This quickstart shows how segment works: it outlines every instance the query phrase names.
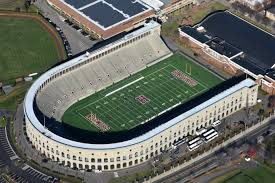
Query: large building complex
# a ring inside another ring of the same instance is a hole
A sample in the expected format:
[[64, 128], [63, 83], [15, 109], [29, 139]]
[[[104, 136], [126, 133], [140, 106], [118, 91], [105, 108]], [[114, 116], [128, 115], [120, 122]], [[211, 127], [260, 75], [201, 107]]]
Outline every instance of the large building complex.
[[60, 12], [65, 16], [70, 18], [73, 21], [78, 24], [86, 30], [95, 34], [100, 38], [106, 39], [118, 34], [124, 31], [130, 30], [143, 24], [147, 18], [151, 17], [155, 14], [153, 8], [144, 3], [140, 0], [135, 1], [127, 0], [122, 1], [108, 0], [98, 1], [100, 0], [87, 0], [83, 1], [71, 0], [48, 0], [48, 3]]
[[188, 26], [185, 26], [179, 29], [179, 31], [181, 38], [187, 39], [193, 50], [194, 50], [200, 54], [208, 56], [208, 60], [214, 60], [212, 63], [217, 65], [223, 69], [234, 74], [239, 74], [239, 71], [246, 73], [253, 77], [262, 88], [262, 89], [270, 94], [275, 94], [275, 54], [274, 50], [275, 44], [275, 37], [271, 34], [226, 11], [227, 12], [221, 12], [211, 15], [199, 24], [192, 27]]
[[[81, 169], [106, 170], [115, 170], [140, 164], [158, 155], [164, 150], [171, 148], [172, 144], [189, 135], [194, 135], [195, 131], [203, 127], [207, 127], [217, 120], [221, 120], [239, 110], [255, 105], [257, 100], [258, 85], [252, 79], [239, 77], [224, 81], [217, 76], [182, 56], [172, 54], [160, 37], [160, 25], [154, 22], [149, 22], [143, 27], [101, 48], [73, 59], [48, 71], [36, 80], [29, 90], [24, 101], [24, 109], [27, 135], [35, 148], [47, 157], [64, 165]], [[100, 108], [111, 103], [121, 106], [123, 102], [128, 108], [123, 119], [123, 124], [118, 123], [111, 125], [110, 121], [117, 120], [115, 113], [104, 115], [100, 113]], [[82, 115], [83, 125], [88, 124], [87, 130], [77, 128], [76, 119], [81, 117], [73, 117], [72, 123], [76, 125], [64, 124], [63, 119], [64, 113], [76, 104], [80, 105], [75, 111]], [[157, 91], [171, 86], [171, 89], [156, 94], [154, 88], [158, 86]], [[135, 105], [140, 107], [137, 111], [131, 111]], [[88, 130], [88, 126], [93, 126], [92, 130]], [[163, 97], [155, 98], [161, 93]], [[142, 86], [147, 84], [146, 91]], [[160, 86], [159, 81], [165, 81]], [[134, 124], [125, 129], [130, 123]], [[173, 87], [179, 87], [174, 90]], [[151, 115], [153, 111], [155, 115]]]
[[196, 0], [134, 0], [136, 1], [128, 0], [123, 0], [123, 2], [118, 0], [84, 0], [80, 1], [76, 0], [47, 0], [48, 3], [64, 16], [68, 18], [73, 22], [78, 25], [83, 29], [99, 38], [103, 39], [107, 39], [116, 35], [123, 32], [127, 32], [133, 29], [143, 25], [147, 19], [170, 13], [183, 7], [191, 5], [196, 3]]

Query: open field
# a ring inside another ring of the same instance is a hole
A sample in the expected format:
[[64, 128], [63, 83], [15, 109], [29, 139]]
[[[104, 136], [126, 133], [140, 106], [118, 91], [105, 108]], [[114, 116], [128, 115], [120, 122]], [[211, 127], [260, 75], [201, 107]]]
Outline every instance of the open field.
[[[26, 11], [25, 4], [24, 6], [25, 0], [0, 0], [0, 10], [17, 10], [15, 9], [20, 8], [20, 11]], [[28, 9], [29, 12], [33, 11], [31, 12], [36, 12], [37, 10], [37, 9], [34, 5], [30, 5], [32, 6]]]
[[221, 3], [217, 2], [214, 2], [210, 3], [196, 10], [193, 10], [191, 14], [190, 13], [193, 22], [191, 23], [196, 24], [202, 20], [209, 14], [216, 11], [221, 10], [225, 10], [228, 8]]
[[162, 27], [162, 35], [170, 37], [176, 36], [176, 40], [178, 37], [178, 28], [179, 26], [188, 24], [189, 25], [194, 25], [198, 23], [204, 19], [207, 15], [211, 13], [220, 10], [224, 10], [228, 8], [222, 4], [218, 2], [212, 2], [210, 3], [203, 3], [199, 6], [195, 6], [185, 9], [178, 10], [174, 12], [167, 17], [169, 17], [168, 21], [163, 24]]
[[0, 16], [0, 43], [1, 41], [0, 47], [1, 51], [0, 56], [0, 82], [5, 82], [10, 80], [14, 80], [15, 78], [25, 76], [31, 73], [38, 72], [38, 73], [43, 72], [56, 63], [60, 60], [55, 41], [51, 34], [36, 20], [29, 18], [25, 18], [4, 16]]
[[262, 183], [260, 182], [267, 183], [274, 183], [274, 179], [275, 173], [274, 173], [263, 167], [257, 167], [259, 168], [254, 168], [243, 170], [236, 170], [232, 172], [230, 172], [221, 177], [216, 180], [211, 181], [211, 183]]
[[32, 83], [23, 83], [16, 86], [15, 85], [15, 90], [12, 92], [7, 96], [1, 93], [0, 94], [0, 109], [16, 109], [17, 104], [21, 103], [23, 100], [27, 91], [31, 84]]
[[221, 79], [200, 66], [179, 54], [175, 54], [167, 59], [148, 68], [134, 75], [88, 97], [78, 102], [69, 108], [65, 113], [63, 117], [64, 122], [75, 127], [91, 131], [110, 131], [115, 132], [124, 130], [128, 130], [146, 122], [172, 108], [186, 102], [192, 98], [204, 92], [221, 82]]

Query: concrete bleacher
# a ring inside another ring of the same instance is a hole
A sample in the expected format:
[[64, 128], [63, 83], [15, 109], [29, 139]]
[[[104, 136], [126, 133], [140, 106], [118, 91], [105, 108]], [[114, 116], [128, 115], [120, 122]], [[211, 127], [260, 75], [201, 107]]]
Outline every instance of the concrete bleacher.
[[37, 96], [37, 104], [39, 108], [46, 116], [55, 118], [56, 120], [60, 121], [65, 111], [74, 103], [123, 79], [127, 77], [131, 74], [135, 73], [145, 68], [149, 64], [159, 61], [166, 56], [171, 54], [170, 50], [166, 46], [158, 35], [153, 34], [130, 44], [89, 63], [63, 75], [49, 83]]

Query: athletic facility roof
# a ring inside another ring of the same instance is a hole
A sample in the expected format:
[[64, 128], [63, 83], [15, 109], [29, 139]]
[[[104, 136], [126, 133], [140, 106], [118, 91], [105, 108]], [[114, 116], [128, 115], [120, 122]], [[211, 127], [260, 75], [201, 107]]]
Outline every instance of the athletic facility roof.
[[250, 59], [248, 60], [252, 63], [259, 66], [265, 70], [270, 69], [275, 63], [275, 50], [274, 52], [275, 44], [275, 36], [261, 29], [238, 17], [234, 15], [229, 12], [219, 12], [209, 16], [200, 25], [204, 27], [206, 31], [222, 39], [238, 48], [248, 55]]
[[118, 0], [60, 0], [63, 2], [80, 13], [81, 15], [85, 17], [90, 21], [98, 26], [104, 30], [121, 23], [126, 21], [134, 17], [144, 13], [148, 11], [152, 10], [152, 8], [140, 0], [134, 0], [136, 1], [128, 0], [122, 0], [124, 1]]

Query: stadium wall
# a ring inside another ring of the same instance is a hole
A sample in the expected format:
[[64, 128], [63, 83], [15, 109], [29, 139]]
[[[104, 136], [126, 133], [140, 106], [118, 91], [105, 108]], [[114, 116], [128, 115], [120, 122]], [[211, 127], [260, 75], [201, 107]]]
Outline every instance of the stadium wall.
[[138, 141], [139, 137], [124, 142], [113, 144], [99, 144], [95, 145], [91, 144], [84, 144], [73, 142], [59, 138], [57, 138], [45, 129], [42, 131], [36, 128], [31, 117], [29, 116], [25, 105], [26, 127], [27, 135], [33, 145], [39, 152], [52, 160], [69, 167], [73, 168], [84, 169], [101, 170], [105, 171], [126, 168], [143, 163], [151, 158], [156, 156], [167, 149], [171, 148], [172, 144], [189, 135], [194, 135], [195, 131], [203, 127], [209, 127], [216, 120], [221, 120], [230, 115], [246, 107], [249, 107], [255, 105], [257, 100], [257, 85], [251, 79], [247, 79], [239, 83], [189, 111], [172, 120], [175, 124], [172, 126], [166, 126], [172, 121], [170, 121], [156, 128], [162, 128], [160, 132], [155, 135], [153, 130], [142, 136], [146, 137], [142, 141]]
[[184, 32], [179, 28], [179, 33], [180, 39], [186, 39], [190, 42], [187, 44], [191, 45], [191, 48], [196, 48], [192, 50], [196, 51], [194, 52], [198, 52], [203, 54], [202, 57], [206, 56], [206, 60], [224, 70], [231, 74], [235, 75], [239, 75], [240, 71], [249, 75], [252, 76], [261, 87], [261, 89], [268, 93], [268, 94], [273, 95], [275, 94], [275, 81], [271, 78], [260, 74], [258, 75], [232, 61], [232, 59], [236, 57], [234, 56], [230, 58], [217, 52], [209, 47], [207, 44], [202, 43], [191, 36]]
[[83, 16], [77, 11], [65, 4], [60, 0], [47, 0], [48, 4], [50, 5], [60, 13], [64, 16], [68, 18], [82, 27], [89, 32], [97, 36], [98, 38], [107, 39], [116, 35], [122, 32], [131, 30], [144, 24], [147, 18], [153, 17], [155, 15], [154, 10], [147, 11], [140, 15], [136, 16], [129, 20], [120, 24], [114, 26], [106, 30], [104, 30]]
[[194, 135], [195, 131], [203, 127], [209, 127], [215, 121], [219, 119], [221, 120], [241, 109], [255, 105], [257, 98], [258, 86], [252, 79], [247, 79], [240, 81], [236, 84], [228, 86], [219, 93], [176, 117], [137, 137], [120, 142], [101, 144], [91, 144], [70, 140], [57, 135], [47, 129], [43, 125], [43, 121], [39, 121], [35, 113], [33, 104], [38, 92], [58, 78], [65, 77], [67, 73], [73, 72], [80, 67], [104, 56], [115, 50], [119, 50], [122, 47], [132, 43], [140, 39], [147, 39], [150, 34], [159, 35], [160, 31], [160, 26], [155, 23], [149, 23], [148, 26], [138, 30], [116, 42], [112, 43], [89, 54], [85, 54], [81, 56], [49, 70], [37, 79], [28, 91], [23, 104], [26, 123], [26, 132], [29, 139], [33, 146], [42, 154], [48, 158], [59, 163], [72, 168], [99, 170], [105, 171], [114, 170], [131, 167], [145, 162], [158, 155], [162, 152], [172, 147], [172, 144], [189, 135]]

